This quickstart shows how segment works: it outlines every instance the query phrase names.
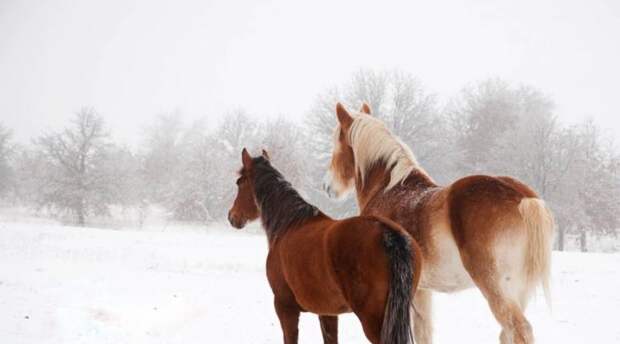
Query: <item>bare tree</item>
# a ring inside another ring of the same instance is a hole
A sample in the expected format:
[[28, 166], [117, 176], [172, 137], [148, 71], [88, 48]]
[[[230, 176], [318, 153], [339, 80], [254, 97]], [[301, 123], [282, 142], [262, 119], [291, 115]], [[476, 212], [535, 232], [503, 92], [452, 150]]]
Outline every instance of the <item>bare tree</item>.
[[11, 142], [11, 138], [12, 134], [11, 131], [5, 128], [0, 124], [0, 199], [6, 196], [12, 187], [14, 183], [14, 176], [12, 167], [10, 162], [14, 152], [13, 146]]
[[573, 223], [575, 232], [579, 235], [579, 242], [581, 251], [587, 251], [587, 233], [600, 234], [615, 234], [616, 229], [620, 226], [620, 218], [616, 215], [620, 205], [620, 188], [618, 167], [620, 158], [616, 152], [604, 143], [606, 139], [592, 120], [588, 119], [579, 125], [576, 130], [579, 142], [576, 161], [573, 167], [571, 186], [581, 208], [578, 218], [573, 215]]
[[238, 109], [226, 115], [226, 119], [221, 122], [215, 133], [215, 138], [219, 144], [218, 149], [221, 149], [232, 158], [237, 159], [239, 154], [244, 147], [250, 147], [257, 144], [258, 134], [258, 123], [249, 117], [247, 113], [242, 109]]
[[223, 214], [216, 205], [219, 205], [218, 183], [224, 182], [218, 174], [217, 166], [218, 162], [215, 141], [207, 132], [205, 120], [201, 120], [193, 123], [188, 129], [183, 132], [179, 145], [180, 162], [181, 166], [177, 176], [174, 180], [174, 191], [171, 198], [166, 203], [166, 207], [172, 211], [175, 219], [186, 221], [197, 221], [204, 222], [215, 219], [214, 217]]
[[60, 132], [47, 134], [39, 138], [36, 142], [40, 149], [45, 162], [45, 171], [42, 171], [39, 204], [60, 211], [69, 211], [74, 215], [78, 225], [83, 226], [89, 213], [104, 214], [108, 212], [108, 206], [112, 201], [112, 190], [113, 180], [106, 172], [105, 166], [109, 144], [102, 117], [90, 108], [82, 108], [75, 116], [72, 121], [71, 126]]
[[458, 167], [461, 173], [480, 173], [487, 172], [489, 166], [496, 158], [495, 149], [500, 139], [506, 132], [514, 127], [518, 117], [518, 102], [514, 90], [510, 89], [510, 85], [499, 79], [489, 79], [463, 89], [459, 98], [453, 100], [448, 112], [452, 123], [453, 129], [457, 134], [456, 146], [459, 151], [461, 159]]
[[301, 128], [297, 125], [282, 118], [278, 118], [261, 124], [259, 129], [260, 143], [256, 150], [258, 154], [262, 148], [267, 150], [273, 163], [296, 188], [304, 192], [307, 190], [309, 184], [308, 171], [315, 167], [310, 165], [307, 158], [308, 152], [304, 135]]
[[180, 141], [182, 136], [183, 129], [179, 113], [175, 112], [158, 116], [156, 121], [145, 130], [145, 140], [143, 144], [141, 153], [143, 160], [141, 173], [145, 182], [149, 187], [148, 195], [146, 195], [150, 203], [165, 203], [171, 196], [174, 191], [174, 181], [177, 176], [180, 169], [181, 156], [179, 150]]

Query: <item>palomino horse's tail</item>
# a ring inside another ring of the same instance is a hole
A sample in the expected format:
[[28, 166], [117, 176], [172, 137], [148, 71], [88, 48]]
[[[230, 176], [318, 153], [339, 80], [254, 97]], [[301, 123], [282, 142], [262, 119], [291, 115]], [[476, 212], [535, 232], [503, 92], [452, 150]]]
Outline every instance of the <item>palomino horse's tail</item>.
[[390, 273], [389, 288], [381, 334], [381, 344], [404, 344], [413, 343], [410, 315], [410, 309], [412, 302], [414, 283], [413, 251], [410, 236], [396, 224], [389, 221], [382, 221], [384, 226], [383, 242], [386, 253], [389, 259], [390, 267]]
[[528, 290], [534, 290], [538, 283], [542, 284], [547, 305], [551, 308], [551, 296], [549, 283], [550, 273], [552, 244], [555, 225], [552, 214], [545, 204], [543, 200], [536, 198], [523, 198], [518, 207], [520, 213], [527, 227], [527, 241], [526, 266]]

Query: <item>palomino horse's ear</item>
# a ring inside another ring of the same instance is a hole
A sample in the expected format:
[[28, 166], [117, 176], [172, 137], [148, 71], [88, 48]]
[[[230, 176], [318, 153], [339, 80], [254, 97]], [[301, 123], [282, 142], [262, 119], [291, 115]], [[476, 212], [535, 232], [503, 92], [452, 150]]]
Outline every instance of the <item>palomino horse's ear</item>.
[[344, 129], [348, 129], [351, 125], [353, 123], [353, 119], [351, 116], [341, 103], [337, 103], [336, 108], [336, 112], [338, 120], [340, 124]]
[[270, 160], [270, 156], [269, 155], [265, 149], [262, 150], [262, 155], [265, 159]]
[[369, 105], [365, 102], [364, 102], [361, 107], [360, 112], [366, 114], [370, 115], [371, 114], [371, 110]]
[[252, 158], [248, 152], [246, 148], [243, 148], [242, 153], [242, 159], [243, 167], [246, 168], [251, 168], [252, 164]]

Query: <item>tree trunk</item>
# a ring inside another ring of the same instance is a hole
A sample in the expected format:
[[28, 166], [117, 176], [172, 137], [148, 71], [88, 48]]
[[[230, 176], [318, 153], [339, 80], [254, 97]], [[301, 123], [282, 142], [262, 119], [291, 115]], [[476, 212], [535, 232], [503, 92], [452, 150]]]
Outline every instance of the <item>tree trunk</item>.
[[78, 226], [83, 227], [85, 226], [85, 212], [83, 202], [81, 199], [80, 202], [79, 202], [76, 210], [77, 218], [77, 222]]
[[558, 229], [558, 241], [557, 248], [558, 246], [558, 251], [564, 251], [565, 244], [564, 246], [565, 237], [564, 226], [560, 225], [560, 226]]
[[587, 246], [587, 234], [585, 230], [582, 230], [580, 236], [580, 248], [581, 252], [586, 252], [588, 251]]

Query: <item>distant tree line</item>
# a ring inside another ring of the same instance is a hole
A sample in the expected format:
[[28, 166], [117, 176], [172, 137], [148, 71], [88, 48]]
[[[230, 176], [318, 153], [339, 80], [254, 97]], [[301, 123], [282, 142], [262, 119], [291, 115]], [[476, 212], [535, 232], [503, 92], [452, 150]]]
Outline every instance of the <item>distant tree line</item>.
[[268, 150], [274, 163], [307, 198], [333, 216], [341, 217], [356, 214], [354, 198], [338, 202], [327, 199], [319, 188], [331, 154], [335, 102], [340, 101], [355, 109], [365, 101], [412, 150], [421, 164], [438, 183], [447, 183], [460, 176], [479, 173], [514, 176], [534, 187], [553, 209], [559, 226], [557, 247], [564, 250], [566, 234], [578, 235], [582, 250], [587, 250], [587, 234], [614, 235], [620, 226], [620, 156], [612, 140], [590, 119], [570, 125], [559, 121], [552, 100], [539, 90], [529, 86], [515, 86], [499, 79], [490, 79], [468, 86], [444, 105], [412, 75], [399, 71], [382, 72], [363, 70], [355, 74], [349, 82], [327, 90], [318, 96], [301, 124], [282, 119], [259, 121], [239, 110], [228, 113], [215, 129], [209, 130], [204, 120], [185, 124], [176, 113], [161, 115], [147, 127], [137, 150], [113, 143], [101, 115], [91, 108], [81, 109], [63, 131], [45, 133], [26, 146], [13, 143], [10, 130], [0, 125], [0, 197], [7, 203], [23, 205], [84, 225], [90, 216], [109, 216], [111, 206], [137, 210], [142, 221], [147, 217], [149, 206], [157, 205], [166, 209], [171, 220], [205, 222], [225, 219], [227, 209], [235, 195], [235, 174], [240, 165], [240, 152], [243, 147]]

